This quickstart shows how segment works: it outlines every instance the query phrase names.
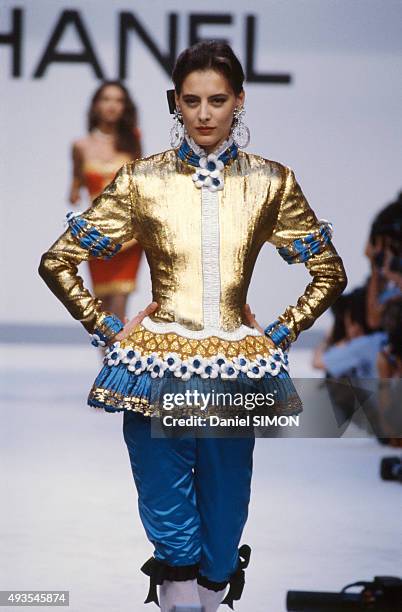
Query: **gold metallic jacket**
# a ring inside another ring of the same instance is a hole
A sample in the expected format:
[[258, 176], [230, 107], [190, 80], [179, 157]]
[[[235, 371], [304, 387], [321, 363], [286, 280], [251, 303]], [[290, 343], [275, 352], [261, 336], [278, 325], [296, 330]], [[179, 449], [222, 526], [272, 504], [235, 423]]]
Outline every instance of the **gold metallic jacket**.
[[[93, 256], [112, 256], [120, 244], [135, 238], [144, 248], [151, 272], [153, 300], [159, 303], [159, 308], [150, 318], [157, 323], [175, 322], [189, 330], [203, 330], [203, 268], [201, 242], [201, 189], [197, 189], [191, 179], [194, 168], [181, 160], [173, 149], [125, 164], [119, 171], [114, 180], [80, 217], [86, 226], [81, 236], [68, 228], [42, 256], [39, 273], [51, 290], [62, 302], [74, 318], [80, 321], [91, 334], [102, 327], [105, 317], [111, 314], [102, 310], [102, 303], [87, 290], [77, 272], [77, 265]], [[286, 326], [290, 342], [294, 342], [302, 330], [308, 329], [342, 292], [348, 283], [342, 261], [330, 239], [323, 241], [323, 226], [309, 205], [291, 169], [277, 162], [267, 160], [259, 156], [239, 151], [238, 157], [224, 167], [224, 189], [219, 192], [219, 215], [220, 233], [218, 254], [220, 274], [220, 329], [230, 332], [242, 325], [242, 312], [257, 255], [266, 241], [270, 242], [289, 263], [304, 262], [312, 278], [295, 305], [290, 305], [278, 317], [279, 324]], [[100, 235], [103, 239], [98, 250], [89, 248]]]

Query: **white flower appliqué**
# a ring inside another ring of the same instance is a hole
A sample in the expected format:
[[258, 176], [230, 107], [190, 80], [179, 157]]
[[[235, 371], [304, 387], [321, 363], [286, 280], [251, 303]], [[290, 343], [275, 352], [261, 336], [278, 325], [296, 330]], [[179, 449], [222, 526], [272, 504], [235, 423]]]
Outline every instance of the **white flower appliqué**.
[[207, 156], [200, 157], [199, 164], [195, 172], [192, 176], [193, 181], [198, 188], [206, 187], [213, 192], [223, 189], [224, 184], [223, 179], [223, 175], [224, 163], [214, 154], [212, 153]]
[[275, 377], [283, 371], [288, 373], [289, 369], [288, 353], [278, 348], [268, 349], [269, 355], [257, 354], [255, 360], [249, 360], [242, 354], [229, 358], [220, 353], [207, 358], [198, 354], [182, 360], [176, 352], [170, 352], [160, 356], [157, 351], [145, 355], [130, 345], [122, 349], [120, 341], [116, 341], [105, 349], [104, 364], [110, 367], [121, 366], [125, 367], [136, 375], [146, 371], [150, 374], [151, 378], [162, 378], [169, 374], [184, 381], [188, 380], [194, 376], [199, 376], [203, 379], [211, 378], [235, 379], [242, 375], [252, 379], [258, 379], [266, 376]]
[[95, 333], [91, 335], [92, 340], [91, 343], [91, 344], [96, 347], [101, 346], [101, 347], [106, 346], [106, 341], [101, 339], [101, 337], [97, 334]]

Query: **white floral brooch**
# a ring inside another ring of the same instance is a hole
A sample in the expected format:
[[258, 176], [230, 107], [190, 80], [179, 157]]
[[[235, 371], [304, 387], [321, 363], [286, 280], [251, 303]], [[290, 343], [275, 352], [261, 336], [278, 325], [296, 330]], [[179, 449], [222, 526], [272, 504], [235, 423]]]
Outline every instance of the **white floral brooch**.
[[197, 167], [195, 173], [191, 176], [197, 188], [206, 187], [212, 192], [222, 190], [224, 186], [222, 171], [224, 167], [224, 163], [214, 154], [212, 153], [207, 156], [200, 157], [199, 162], [199, 166]]
[[235, 143], [230, 140], [224, 142], [221, 147], [222, 151], [218, 150], [214, 153], [207, 154], [203, 149], [199, 147], [190, 139], [192, 143], [191, 147], [186, 138], [185, 138], [177, 152], [180, 159], [195, 167], [195, 171], [192, 178], [197, 188], [206, 187], [211, 193], [224, 189], [224, 166], [237, 157], [238, 149]]

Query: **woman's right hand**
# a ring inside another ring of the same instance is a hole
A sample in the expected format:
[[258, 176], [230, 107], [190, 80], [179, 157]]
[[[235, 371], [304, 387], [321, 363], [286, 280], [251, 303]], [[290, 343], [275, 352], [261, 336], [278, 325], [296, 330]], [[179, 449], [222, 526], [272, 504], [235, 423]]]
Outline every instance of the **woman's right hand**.
[[142, 321], [146, 316], [148, 316], [154, 312], [159, 308], [159, 304], [153, 300], [144, 310], [138, 312], [129, 322], [126, 316], [125, 323], [126, 323], [123, 329], [114, 336], [110, 343], [111, 344], [116, 341], [121, 341], [128, 337]]

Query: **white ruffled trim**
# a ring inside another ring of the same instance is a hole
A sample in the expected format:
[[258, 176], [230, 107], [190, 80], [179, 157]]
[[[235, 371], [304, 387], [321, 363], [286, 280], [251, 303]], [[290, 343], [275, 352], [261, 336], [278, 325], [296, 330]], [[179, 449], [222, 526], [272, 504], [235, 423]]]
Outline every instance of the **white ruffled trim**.
[[155, 333], [173, 333], [191, 339], [205, 339], [211, 336], [215, 336], [225, 340], [241, 340], [247, 336], [264, 336], [255, 328], [251, 328], [245, 325], [242, 325], [233, 331], [227, 331], [223, 330], [218, 327], [205, 327], [201, 330], [191, 330], [175, 322], [165, 323], [159, 323], [152, 321], [149, 317], [145, 317], [140, 323], [148, 330]]
[[[185, 131], [185, 137], [188, 143], [194, 152], [200, 157], [205, 157], [208, 155], [205, 150], [205, 149], [198, 145], [189, 135], [187, 131]], [[234, 141], [230, 135], [229, 138], [221, 143], [221, 145], [215, 149], [212, 153], [218, 157], [228, 148], [232, 145]]]

